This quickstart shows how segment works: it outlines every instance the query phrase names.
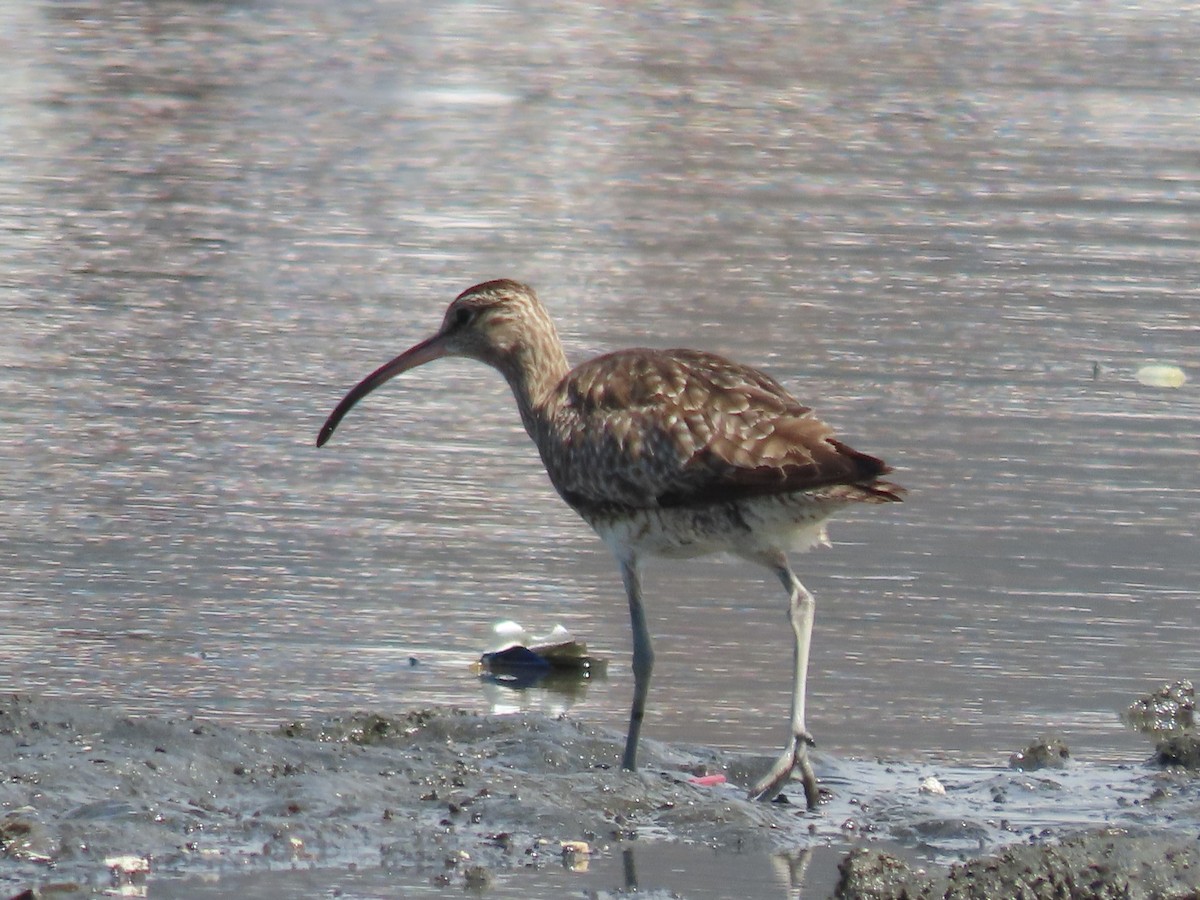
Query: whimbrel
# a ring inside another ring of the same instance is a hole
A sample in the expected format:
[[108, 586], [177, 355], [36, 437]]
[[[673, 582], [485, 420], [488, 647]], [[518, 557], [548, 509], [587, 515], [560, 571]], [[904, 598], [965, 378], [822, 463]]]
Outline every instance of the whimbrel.
[[807, 749], [813, 743], [805, 722], [806, 679], [815, 602], [791, 569], [786, 553], [826, 542], [825, 522], [840, 506], [901, 500], [903, 489], [880, 478], [891, 469], [881, 460], [850, 448], [770, 376], [713, 354], [692, 350], [629, 349], [606, 354], [570, 369], [554, 324], [531, 288], [511, 280], [492, 280], [467, 289], [450, 304], [439, 330], [369, 375], [346, 394], [319, 431], [317, 446], [324, 445], [347, 412], [363, 397], [397, 375], [441, 357], [465, 357], [488, 364], [503, 374], [512, 390], [526, 431], [536, 444], [553, 485], [565, 501], [598, 533], [616, 557], [627, 595], [633, 627], [634, 694], [622, 765], [633, 771], [654, 657], [644, 611], [640, 573], [644, 556], [687, 558], [724, 551], [763, 565], [777, 576], [787, 593], [794, 641], [790, 739], [774, 765], [750, 790], [751, 798], [772, 800], [798, 769], [810, 810], [819, 803], [819, 791]]

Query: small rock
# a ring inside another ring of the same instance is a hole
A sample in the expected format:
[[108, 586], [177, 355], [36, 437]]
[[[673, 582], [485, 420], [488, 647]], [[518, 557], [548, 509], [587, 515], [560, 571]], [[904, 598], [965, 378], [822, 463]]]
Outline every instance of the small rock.
[[898, 857], [879, 851], [859, 848], [850, 852], [839, 864], [839, 880], [833, 896], [847, 900], [866, 898], [874, 900], [899, 900], [920, 895], [920, 888], [928, 882], [915, 873]]
[[1155, 761], [1162, 765], [1168, 765], [1181, 766], [1190, 770], [1200, 770], [1200, 740], [1195, 733], [1182, 733], [1169, 736], [1157, 743], [1155, 753]]
[[1026, 748], [1011, 755], [1009, 761], [1010, 768], [1022, 771], [1033, 771], [1046, 768], [1063, 769], [1070, 756], [1069, 748], [1061, 738], [1041, 736]]
[[465, 887], [471, 890], [480, 891], [488, 889], [493, 882], [493, 878], [490, 872], [486, 867], [479, 865], [468, 866], [464, 871], [464, 877]]
[[1155, 691], [1140, 698], [1130, 705], [1125, 714], [1126, 721], [1135, 729], [1145, 734], [1156, 736], [1189, 730], [1195, 728], [1195, 694], [1192, 682], [1188, 680], [1179, 680], [1171, 684], [1164, 684]]

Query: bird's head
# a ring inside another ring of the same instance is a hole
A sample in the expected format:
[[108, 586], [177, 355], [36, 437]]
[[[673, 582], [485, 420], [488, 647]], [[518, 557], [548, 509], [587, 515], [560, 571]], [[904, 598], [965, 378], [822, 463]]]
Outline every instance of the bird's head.
[[[538, 326], [553, 328], [545, 311], [532, 288], [515, 280], [501, 279], [476, 285], [461, 293], [448, 307], [439, 331], [423, 344], [436, 346], [435, 356], [458, 356], [474, 359], [503, 370], [506, 359], [520, 352], [529, 342], [531, 333]], [[419, 365], [427, 360], [422, 359], [412, 365]]]
[[410, 348], [369, 375], [348, 392], [329, 416], [318, 435], [317, 447], [325, 444], [342, 419], [358, 401], [389, 380], [407, 371], [442, 357], [464, 357], [480, 361], [497, 368], [508, 377], [526, 363], [524, 357], [538, 355], [540, 342], [550, 342], [557, 346], [558, 339], [554, 327], [532, 288], [516, 281], [501, 279], [478, 284], [461, 293], [448, 307], [441, 326], [435, 334]]

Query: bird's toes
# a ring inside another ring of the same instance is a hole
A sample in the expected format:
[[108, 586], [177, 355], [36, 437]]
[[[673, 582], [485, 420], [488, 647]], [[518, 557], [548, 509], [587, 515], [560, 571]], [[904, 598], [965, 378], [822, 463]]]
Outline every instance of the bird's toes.
[[747, 799], [753, 802], [769, 802], [779, 795], [787, 779], [786, 778], [769, 781], [765, 783], [761, 781], [752, 788], [747, 794]]
[[777, 796], [789, 779], [792, 769], [790, 759], [787, 766], [782, 766], [777, 762], [769, 772], [757, 781], [748, 793], [748, 800], [767, 802]]

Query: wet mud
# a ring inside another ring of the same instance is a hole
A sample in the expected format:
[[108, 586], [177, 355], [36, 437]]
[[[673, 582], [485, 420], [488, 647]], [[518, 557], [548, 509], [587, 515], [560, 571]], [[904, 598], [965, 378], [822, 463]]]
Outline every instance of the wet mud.
[[[1183, 896], [1200, 889], [1200, 783], [1194, 765], [1168, 764], [1157, 750], [1120, 766], [1088, 764], [1051, 739], [1022, 752], [1050, 763], [1034, 769], [815, 757], [827, 801], [816, 815], [806, 813], [798, 787], [792, 802], [760, 804], [744, 800], [744, 789], [771, 759], [646, 741], [641, 772], [619, 770], [623, 735], [573, 720], [533, 715], [492, 716], [438, 708], [397, 714], [359, 713], [256, 730], [187, 718], [131, 717], [114, 710], [24, 695], [0, 698], [0, 755], [6, 766], [0, 793], [0, 889], [6, 897], [28, 890], [59, 895], [144, 887], [203, 876], [211, 880], [307, 869], [381, 868], [440, 885], [486, 893], [497, 874], [620, 856], [624, 847], [662, 842], [793, 857], [807, 848], [836, 846], [845, 849], [838, 897], [1031, 896]], [[1177, 724], [1171, 737], [1194, 736], [1191, 725]]]
[[1200, 842], [1194, 832], [1186, 836], [1166, 829], [1135, 834], [1123, 829], [1106, 829], [1072, 836], [1048, 845], [1011, 847], [997, 854], [951, 867], [948, 871], [930, 876], [924, 871], [915, 871], [891, 854], [867, 849], [853, 850], [840, 865], [842, 876], [835, 895], [839, 898], [909, 898], [945, 898], [1018, 897], [1033, 900], [1040, 898], [1107, 898], [1127, 900], [1195, 897], [1200, 886]]

